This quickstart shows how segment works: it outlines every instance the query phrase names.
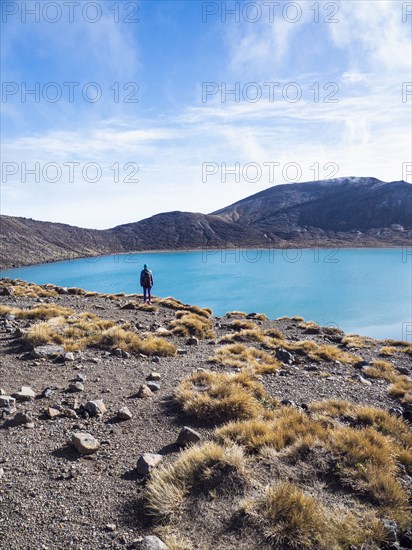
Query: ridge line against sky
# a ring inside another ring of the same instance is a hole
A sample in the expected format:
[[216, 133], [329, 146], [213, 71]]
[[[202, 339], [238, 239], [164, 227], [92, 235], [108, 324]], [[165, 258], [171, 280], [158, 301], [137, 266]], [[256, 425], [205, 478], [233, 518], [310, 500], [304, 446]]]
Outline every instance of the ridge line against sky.
[[[195, 2], [161, 1], [101, 3], [101, 18], [92, 24], [93, 11], [75, 15], [71, 23], [67, 14], [52, 24], [53, 11], [41, 12], [37, 23], [29, 14], [23, 23], [21, 2], [3, 2], [18, 7], [17, 14], [2, 12], [2, 170], [1, 213], [95, 228], [112, 227], [161, 212], [178, 210], [211, 212], [275, 184], [288, 183], [300, 174], [300, 182], [354, 174], [389, 181], [405, 179], [410, 182], [412, 79], [411, 39], [412, 3], [401, 1], [272, 2], [273, 13], [267, 10], [269, 2]], [[82, 93], [93, 93], [95, 82], [103, 93], [98, 101], [87, 101]], [[231, 90], [237, 85], [239, 98], [229, 93], [222, 102], [222, 82]], [[62, 96], [57, 102], [48, 101], [47, 94], [60, 89]], [[24, 162], [30, 170], [38, 162], [40, 175], [24, 174]], [[77, 82], [72, 102], [66, 82]], [[39, 96], [23, 92], [32, 89], [39, 83]], [[118, 5], [118, 23], [109, 5]], [[126, 5], [136, 6], [136, 14], [125, 10]], [[262, 97], [254, 102], [252, 93], [260, 92]], [[238, 4], [238, 15], [228, 13]], [[260, 20], [251, 22], [259, 8]], [[61, 181], [52, 181], [60, 169]], [[237, 173], [224, 175], [225, 167]], [[25, 4], [35, 10], [34, 0]], [[292, 102], [296, 91], [302, 97]], [[100, 169], [102, 178], [94, 180]]]

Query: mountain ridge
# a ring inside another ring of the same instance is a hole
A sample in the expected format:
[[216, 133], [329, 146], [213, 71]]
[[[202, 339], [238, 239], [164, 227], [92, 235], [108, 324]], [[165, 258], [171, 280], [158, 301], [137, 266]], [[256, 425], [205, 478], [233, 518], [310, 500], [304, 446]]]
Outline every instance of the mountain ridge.
[[0, 268], [6, 268], [74, 258], [151, 250], [180, 250], [208, 248], [259, 247], [349, 247], [402, 246], [410, 243], [412, 227], [412, 186], [404, 181], [384, 182], [375, 178], [351, 177], [273, 186], [211, 213], [173, 211], [160, 213], [136, 222], [123, 224], [107, 229], [87, 229], [62, 223], [39, 221], [29, 218], [1, 215], [0, 220]]

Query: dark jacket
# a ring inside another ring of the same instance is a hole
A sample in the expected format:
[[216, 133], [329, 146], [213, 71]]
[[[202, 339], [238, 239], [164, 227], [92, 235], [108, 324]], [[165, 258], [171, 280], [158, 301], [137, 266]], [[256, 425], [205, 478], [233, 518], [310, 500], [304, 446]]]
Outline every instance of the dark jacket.
[[144, 288], [150, 288], [152, 287], [154, 282], [152, 272], [149, 270], [142, 270], [140, 276], [140, 285]]

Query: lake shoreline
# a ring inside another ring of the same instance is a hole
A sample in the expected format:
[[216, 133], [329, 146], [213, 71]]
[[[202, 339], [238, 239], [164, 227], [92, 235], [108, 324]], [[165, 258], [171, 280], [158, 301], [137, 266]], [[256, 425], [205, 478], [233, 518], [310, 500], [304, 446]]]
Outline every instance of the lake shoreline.
[[[101, 254], [94, 256], [78, 256], [69, 258], [50, 260], [33, 264], [20, 264], [5, 268], [0, 265], [0, 279], [3, 278], [2, 272], [6, 272], [15, 269], [51, 265], [66, 262], [72, 262], [78, 260], [96, 260], [100, 258], [107, 257], [126, 256], [140, 254], [157, 254], [161, 253], [168, 254], [172, 254], [186, 252], [210, 252], [214, 251], [253, 250], [269, 251], [294, 250], [313, 250], [317, 249], [322, 250], [358, 250], [395, 249], [404, 249], [407, 245], [380, 245], [354, 246], [352, 242], [346, 246], [322, 246], [314, 244], [313, 246], [305, 246], [263, 247], [259, 246], [239, 247], [235, 246], [231, 247], [189, 248], [175, 249], [153, 249], [107, 254]], [[6, 273], [5, 277], [9, 276]]]

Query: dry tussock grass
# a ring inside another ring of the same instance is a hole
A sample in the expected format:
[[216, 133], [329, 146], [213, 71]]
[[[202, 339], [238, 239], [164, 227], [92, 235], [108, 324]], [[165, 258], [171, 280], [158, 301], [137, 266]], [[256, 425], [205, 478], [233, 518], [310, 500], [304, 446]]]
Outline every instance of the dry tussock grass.
[[266, 352], [255, 348], [244, 345], [239, 343], [240, 344], [230, 344], [219, 348], [214, 356], [210, 357], [209, 361], [220, 365], [248, 370], [252, 372], [262, 374], [276, 371], [281, 367], [281, 363], [275, 358]]
[[330, 510], [318, 499], [306, 493], [294, 484], [287, 481], [281, 481], [268, 486], [260, 496], [243, 501], [243, 509], [246, 515], [258, 528], [271, 548], [286, 548], [300, 550], [337, 550], [359, 544], [371, 537], [382, 538], [383, 532], [376, 518], [370, 517], [367, 525], [363, 524], [353, 513], [337, 508]]
[[317, 438], [325, 438], [327, 431], [326, 427], [319, 421], [312, 420], [303, 412], [291, 407], [282, 407], [273, 412], [274, 420], [270, 421], [261, 419], [255, 419], [244, 421], [231, 422], [220, 428], [215, 431], [214, 436], [218, 442], [226, 444], [232, 444], [234, 443], [243, 447], [249, 452], [255, 453], [264, 448], [269, 448], [279, 451], [294, 444], [298, 440], [309, 437], [312, 442]]
[[324, 360], [331, 361], [339, 361], [348, 364], [354, 364], [360, 361], [361, 358], [345, 351], [341, 350], [335, 346], [327, 344], [320, 344], [312, 340], [303, 340], [305, 341], [291, 342], [285, 341], [281, 345], [290, 351], [295, 351], [304, 354], [310, 359], [316, 361], [320, 361]]
[[212, 321], [207, 317], [195, 313], [184, 311], [178, 311], [176, 314], [176, 319], [170, 323], [169, 327], [173, 334], [184, 336], [194, 336], [201, 339], [210, 338], [214, 338], [216, 335], [213, 329]]
[[284, 334], [279, 330], [275, 328], [268, 328], [270, 329], [266, 329], [264, 332], [267, 337], [272, 338], [276, 340], [284, 340], [285, 338]]
[[8, 313], [15, 315], [17, 318], [34, 319], [50, 319], [54, 317], [63, 316], [68, 316], [74, 314], [74, 311], [71, 309], [63, 307], [58, 305], [50, 304], [43, 304], [27, 309], [23, 309], [0, 305], [0, 315], [5, 315]]
[[226, 317], [230, 318], [234, 317], [238, 317], [245, 318], [247, 314], [244, 312], [233, 310], [235, 311], [228, 312], [226, 313]]
[[409, 401], [412, 397], [412, 383], [411, 379], [407, 376], [403, 375], [398, 375], [388, 389], [389, 394], [395, 397], [403, 399], [406, 402], [411, 402]]
[[172, 297], [162, 298], [164, 299], [156, 298], [154, 300], [157, 305], [162, 306], [169, 309], [178, 310], [189, 312], [193, 313], [202, 317], [210, 317], [213, 313], [210, 308], [202, 308], [198, 306], [194, 305], [186, 304]]
[[382, 360], [375, 360], [372, 362], [372, 366], [365, 367], [363, 370], [364, 374], [369, 377], [374, 378], [382, 379], [387, 381], [394, 382], [398, 375], [393, 366], [390, 362]]
[[219, 341], [220, 343], [241, 342], [249, 342], [262, 343], [266, 341], [266, 337], [263, 332], [256, 328], [250, 329], [244, 329], [234, 334], [226, 335], [222, 337]]
[[376, 345], [376, 341], [371, 338], [361, 336], [354, 334], [349, 334], [345, 336], [341, 340], [342, 345], [343, 345], [349, 349], [354, 348], [369, 348]]
[[19, 282], [13, 286], [13, 292], [14, 296], [21, 297], [30, 297], [34, 298], [41, 297], [55, 297], [59, 294], [54, 290], [53, 286], [49, 285], [42, 286], [32, 283]]
[[239, 419], [265, 417], [272, 407], [276, 404], [275, 400], [271, 399], [261, 384], [249, 374], [245, 373], [230, 374], [226, 373], [213, 373], [205, 371], [195, 373], [183, 380], [175, 390], [175, 398], [185, 413], [209, 422], [218, 422]]
[[147, 486], [146, 497], [148, 512], [158, 519], [170, 518], [178, 511], [193, 488], [206, 492], [217, 488], [219, 484], [229, 477], [236, 478], [239, 484], [247, 481], [247, 472], [245, 458], [241, 449], [235, 446], [226, 447], [210, 442], [202, 445], [190, 448], [182, 453], [175, 463], [169, 466], [162, 467], [154, 471]]
[[63, 346], [66, 351], [75, 351], [89, 347], [96, 347], [102, 349], [120, 348], [127, 351], [149, 355], [157, 355], [166, 356], [175, 355], [176, 347], [162, 338], [158, 338], [148, 335], [144, 338], [127, 329], [127, 324], [120, 328], [114, 321], [101, 319], [97, 315], [86, 312], [76, 316], [67, 308], [40, 306], [27, 311], [23, 310], [24, 316], [32, 318], [47, 318], [47, 321], [36, 323], [31, 326], [23, 338], [24, 343], [30, 347], [51, 343]]
[[242, 330], [252, 330], [257, 328], [255, 323], [250, 321], [242, 320], [234, 320], [229, 326], [229, 328], [237, 332], [241, 331]]

